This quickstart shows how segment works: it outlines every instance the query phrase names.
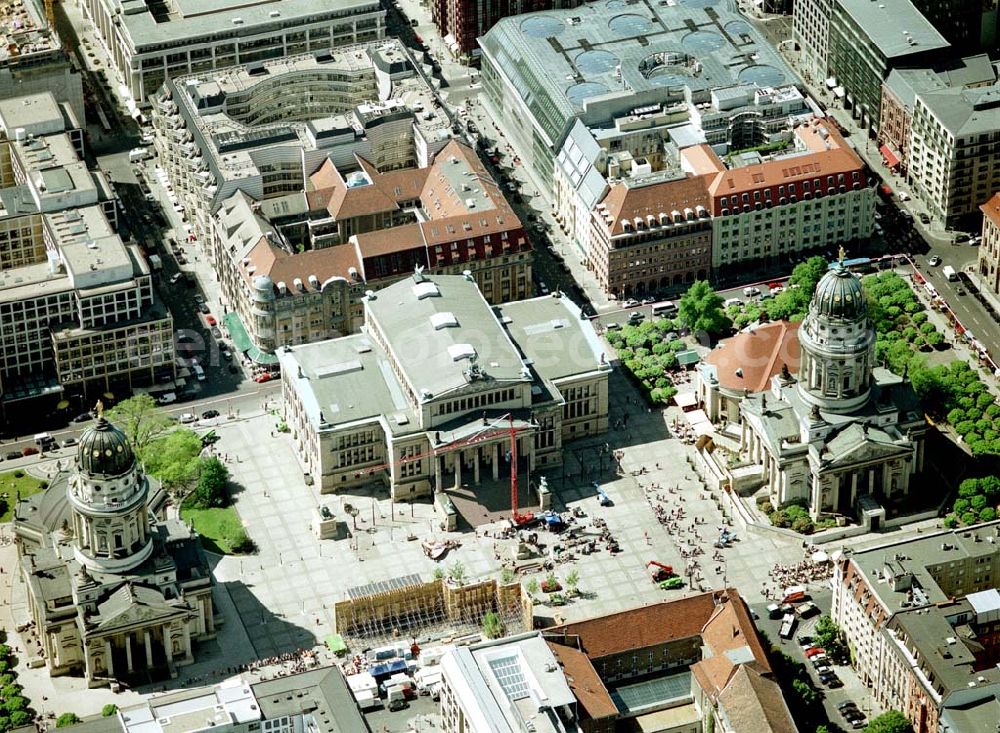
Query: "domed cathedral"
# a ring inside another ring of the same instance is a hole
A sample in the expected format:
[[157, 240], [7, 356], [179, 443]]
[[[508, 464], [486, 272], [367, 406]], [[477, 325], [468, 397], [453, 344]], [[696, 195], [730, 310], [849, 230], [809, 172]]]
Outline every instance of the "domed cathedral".
[[905, 512], [913, 475], [923, 469], [926, 421], [907, 377], [875, 366], [876, 333], [869, 315], [867, 298], [860, 280], [843, 265], [843, 250], [839, 261], [822, 277], [812, 297], [809, 310], [798, 331], [801, 361], [795, 377], [786, 369], [772, 379], [770, 389], [744, 398], [740, 405], [742, 429], [741, 452], [757, 468], [752, 477], [766, 486], [772, 505], [777, 508], [792, 502], [805, 503], [814, 519], [836, 515], [852, 517], [876, 530], [885, 519], [887, 506], [892, 514]]
[[123, 680], [142, 682], [174, 676], [176, 667], [193, 662], [193, 643], [216, 635], [210, 571], [197, 535], [178, 519], [164, 519], [166, 494], [156, 482], [145, 475], [125, 435], [105, 418], [99, 405], [97, 423], [82, 435], [72, 466], [62, 467], [45, 491], [16, 503], [14, 526], [20, 569], [26, 586], [30, 633], [37, 638], [37, 646], [28, 643], [29, 653], [41, 657], [52, 675], [84, 675], [92, 687]]

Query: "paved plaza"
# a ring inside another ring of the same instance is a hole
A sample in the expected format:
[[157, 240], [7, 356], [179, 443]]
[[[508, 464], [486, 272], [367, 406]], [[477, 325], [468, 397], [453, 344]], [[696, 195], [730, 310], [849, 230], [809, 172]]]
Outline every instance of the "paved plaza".
[[[498, 540], [481, 532], [442, 533], [439, 519], [430, 503], [392, 504], [384, 491], [321, 496], [317, 488], [305, 485], [288, 437], [273, 432], [274, 418], [256, 418], [220, 426], [218, 451], [241, 459], [230, 464], [237, 487], [236, 508], [261, 552], [255, 556], [221, 558], [216, 568], [216, 579], [229, 595], [257, 655], [265, 657], [318, 644], [332, 627], [333, 603], [345, 597], [346, 588], [415, 573], [429, 580], [438, 564], [424, 556], [419, 541], [429, 538], [457, 540], [460, 544], [441, 564], [462, 563], [468, 580], [495, 576], [501, 571], [495, 552], [509, 558], [514, 540]], [[683, 594], [686, 590], [661, 591], [649, 578], [644, 564], [653, 559], [672, 565], [679, 573], [686, 563], [677, 535], [693, 539], [694, 533], [672, 535], [656, 520], [649, 497], [661, 494], [665, 510], [683, 506], [686, 518], [679, 523], [690, 528], [696, 516], [704, 554], [699, 558], [704, 587], [721, 588], [724, 579], [756, 601], [761, 582], [774, 562], [795, 562], [803, 557], [800, 543], [772, 532], [748, 535], [727, 551], [725, 563], [713, 562], [711, 544], [724, 520], [714, 498], [702, 486], [689, 462], [694, 449], [669, 435], [667, 427], [675, 416], [672, 410], [648, 412], [626, 380], [616, 373], [612, 380], [611, 411], [613, 424], [628, 414], [627, 426], [599, 438], [567, 446], [565, 467], [546, 473], [557, 511], [580, 507], [586, 516], [576, 521], [587, 525], [593, 517], [603, 518], [622, 551], [612, 556], [604, 549], [570, 563], [557, 563], [555, 573], [563, 578], [572, 568], [579, 572], [581, 597], [558, 610], [567, 621], [602, 614]], [[351, 526], [343, 505], [358, 507], [357, 530], [343, 540], [317, 540], [310, 530], [315, 508], [323, 503]], [[614, 505], [600, 508], [591, 482], [599, 481]], [[619, 475], [609, 451], [624, 451]], [[540, 530], [543, 543], [557, 539]], [[543, 606], [539, 615], [552, 614]]]
[[[509, 558], [515, 541], [494, 538], [498, 524], [462, 532], [444, 533], [431, 503], [393, 504], [384, 489], [327, 496], [305, 483], [288, 437], [275, 431], [276, 415], [260, 414], [242, 420], [220, 421], [216, 449], [228, 462], [233, 475], [235, 507], [260, 552], [246, 557], [211, 557], [216, 581], [215, 603], [224, 620], [217, 639], [202, 645], [195, 664], [181, 669], [179, 680], [142, 689], [148, 693], [184, 685], [215, 682], [238, 673], [243, 665], [303, 648], [318, 647], [332, 628], [334, 602], [346, 597], [346, 588], [414, 573], [430, 580], [437, 566], [420, 548], [423, 538], [454, 539], [461, 544], [440, 563], [445, 568], [460, 561], [469, 580], [499, 576], [500, 557]], [[535, 615], [569, 621], [595, 616], [727, 584], [738, 587], [750, 603], [761, 602], [760, 588], [774, 562], [793, 563], [803, 558], [800, 542], [769, 531], [748, 534], [724, 553], [725, 562], [714, 562], [712, 544], [724, 519], [712, 494], [706, 490], [692, 467], [694, 448], [671, 436], [668, 428], [679, 415], [678, 409], [648, 410], [620, 372], [614, 372], [611, 383], [611, 424], [622, 426], [599, 437], [566, 446], [564, 466], [546, 473], [556, 510], [582, 509], [583, 533], [599, 533], [589, 523], [595, 518], [603, 519], [621, 551], [612, 556], [599, 541], [599, 552], [555, 565], [555, 574], [562, 579], [574, 568], [579, 575], [579, 596], [560, 608], [550, 608], [542, 598]], [[81, 714], [98, 711], [105, 702], [129, 702], [107, 690], [88, 691], [77, 678], [49, 679], [44, 669], [21, 672], [29, 696], [56, 712], [71, 708]], [[665, 592], [651, 581], [645, 566], [650, 559], [667, 564], [683, 575], [688, 559], [681, 554], [698, 545], [705, 549], [692, 587]], [[346, 520], [350, 536], [339, 540], [318, 540], [310, 529], [315, 511], [321, 503]], [[673, 534], [658, 521], [652, 506], [661, 505], [666, 513], [683, 507], [684, 515]], [[12, 596], [14, 618], [26, 617], [23, 592], [15, 581]], [[592, 482], [598, 481], [614, 505], [601, 508]], [[348, 502], [359, 509], [355, 528], [343, 508]], [[551, 545], [559, 537], [538, 529], [541, 542]], [[1, 548], [11, 556], [4, 566], [14, 568], [13, 547]], [[448, 630], [442, 628], [430, 631], [424, 641]], [[8, 616], [3, 625], [13, 629], [13, 619]], [[274, 666], [260, 674], [275, 674]]]

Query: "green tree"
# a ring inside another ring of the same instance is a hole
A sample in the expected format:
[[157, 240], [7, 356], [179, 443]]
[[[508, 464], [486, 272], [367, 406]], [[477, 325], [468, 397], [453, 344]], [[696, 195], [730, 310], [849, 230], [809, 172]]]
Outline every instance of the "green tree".
[[796, 286], [795, 289], [804, 289], [810, 298], [820, 280], [825, 275], [829, 268], [829, 264], [823, 257], [817, 256], [813, 256], [795, 267], [789, 280], [789, 286]]
[[818, 620], [813, 632], [813, 636], [817, 644], [827, 650], [831, 657], [835, 657], [842, 658], [845, 654], [845, 649], [843, 643], [843, 637], [840, 628], [832, 618], [828, 615], [823, 615]]
[[565, 584], [568, 590], [571, 595], [576, 595], [580, 579], [578, 571], [574, 567], [567, 575], [565, 579]]
[[529, 595], [534, 596], [538, 593], [539, 589], [539, 584], [536, 578], [531, 578], [526, 584], [525, 588]]
[[483, 635], [489, 639], [496, 639], [503, 636], [503, 624], [499, 615], [491, 611], [485, 614], [482, 621], [482, 625]]
[[15, 710], [10, 712], [10, 715], [9, 719], [11, 728], [16, 728], [25, 726], [31, 723], [32, 716], [27, 710]]
[[164, 435], [173, 424], [168, 415], [158, 407], [154, 399], [148, 395], [142, 394], [122, 401], [108, 412], [107, 417], [124, 432], [137, 455], [143, 456], [150, 443]]
[[466, 577], [466, 569], [461, 561], [455, 560], [448, 569], [448, 576], [452, 581], [458, 585], [462, 585]]
[[184, 428], [173, 431], [150, 443], [142, 456], [148, 473], [158, 478], [170, 488], [183, 489], [189, 486], [197, 477], [200, 465], [198, 457], [202, 449], [201, 439], [191, 430]]
[[103, 717], [110, 717], [116, 714], [118, 709], [116, 704], [110, 703], [103, 706], [101, 713]]
[[83, 721], [77, 714], [71, 712], [67, 712], [58, 716], [56, 723], [57, 728], [67, 727]]
[[912, 733], [912, 726], [909, 720], [898, 710], [890, 710], [870, 720], [865, 729], [865, 733]]
[[815, 733], [830, 733], [829, 728], [825, 725], [820, 724], [815, 730]]
[[803, 706], [807, 707], [815, 704], [818, 700], [818, 693], [811, 685], [801, 679], [794, 679], [792, 682], [792, 688], [796, 696]]
[[682, 321], [693, 331], [704, 331], [713, 336], [719, 336], [728, 330], [732, 325], [723, 310], [723, 299], [715, 292], [707, 281], [698, 280], [694, 282], [680, 300], [679, 315]]
[[192, 496], [195, 506], [200, 508], [221, 507], [226, 506], [229, 502], [228, 484], [230, 476], [229, 469], [216, 457], [212, 456], [201, 460], [197, 486]]
[[27, 709], [29, 704], [28, 699], [19, 694], [17, 695], [13, 695], [4, 699], [4, 706], [9, 713], [12, 713], [16, 711], [23, 711]]

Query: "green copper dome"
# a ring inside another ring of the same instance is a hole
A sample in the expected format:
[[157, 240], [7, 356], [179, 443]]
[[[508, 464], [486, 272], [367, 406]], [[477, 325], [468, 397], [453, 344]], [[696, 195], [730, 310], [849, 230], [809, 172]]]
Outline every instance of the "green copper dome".
[[107, 476], [118, 476], [131, 469], [135, 462], [135, 457], [124, 433], [101, 416], [93, 427], [89, 428], [80, 438], [77, 457], [79, 470], [85, 474]]
[[859, 320], [867, 315], [867, 299], [860, 279], [839, 263], [822, 277], [816, 288], [812, 302], [812, 309], [815, 314], [845, 320]]

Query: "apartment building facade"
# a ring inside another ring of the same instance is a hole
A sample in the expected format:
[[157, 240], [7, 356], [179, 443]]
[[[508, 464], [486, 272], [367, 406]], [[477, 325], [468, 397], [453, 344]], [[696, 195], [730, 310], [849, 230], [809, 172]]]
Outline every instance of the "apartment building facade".
[[600, 285], [605, 292], [622, 299], [680, 287], [695, 280], [708, 278], [711, 269], [712, 249], [712, 228], [708, 208], [709, 200], [705, 177], [692, 177], [638, 188], [623, 182], [615, 185], [593, 211], [588, 259]]
[[943, 531], [854, 553], [835, 565], [832, 615], [845, 634], [859, 678], [870, 689], [881, 707], [902, 710], [918, 733], [972, 731], [977, 729], [941, 725], [950, 713], [959, 717], [988, 715], [997, 708], [1000, 674], [996, 669], [998, 620], [1000, 616], [1000, 594], [996, 589], [1000, 563], [1000, 527], [996, 521], [957, 530]]
[[309, 178], [327, 162], [349, 168], [359, 154], [381, 171], [424, 165], [450, 140], [450, 125], [399, 42], [387, 41], [319, 53], [300, 55], [226, 69], [208, 78], [196, 74], [169, 80], [156, 95], [152, 112], [158, 156], [169, 180], [177, 209], [185, 212], [197, 237], [206, 238], [211, 228], [210, 217], [237, 191], [244, 191], [258, 201], [281, 198], [290, 216], [305, 213], [305, 197], [293, 198], [309, 188]]
[[850, 109], [862, 127], [878, 131], [880, 124], [882, 86], [891, 69], [899, 66], [929, 64], [939, 60], [950, 51], [950, 45], [909, 0], [887, 0], [877, 3], [866, 0], [833, 0], [830, 19], [827, 66], [836, 90], [842, 88], [845, 107]]
[[87, 0], [81, 4], [87, 16], [94, 24], [120, 79], [140, 106], [170, 78], [311, 52], [326, 52], [334, 48], [383, 38], [385, 34], [385, 11], [376, 0], [338, 0], [318, 8], [312, 0], [269, 0], [249, 6], [239, 0], [226, 0], [208, 5], [190, 0], [175, 0], [154, 4], [139, 0]]
[[931, 216], [947, 228], [978, 227], [980, 208], [1000, 186], [1000, 96], [1000, 84], [969, 89], [951, 88], [916, 94], [910, 132], [907, 179], [914, 193], [926, 206]]

